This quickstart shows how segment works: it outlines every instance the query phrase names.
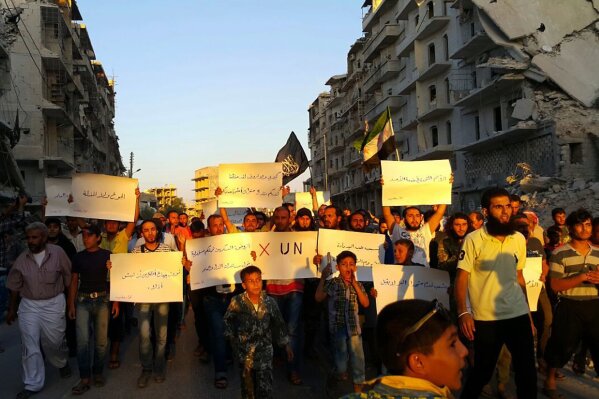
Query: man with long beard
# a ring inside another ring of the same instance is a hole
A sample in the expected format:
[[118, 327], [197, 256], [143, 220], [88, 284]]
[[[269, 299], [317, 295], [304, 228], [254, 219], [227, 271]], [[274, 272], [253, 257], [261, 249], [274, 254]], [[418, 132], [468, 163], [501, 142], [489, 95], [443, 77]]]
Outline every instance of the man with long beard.
[[[484, 386], [492, 376], [501, 348], [505, 344], [513, 356], [513, 360], [518, 398], [537, 398], [537, 377], [534, 354], [533, 327], [525, 292], [525, 281], [522, 273], [526, 259], [526, 242], [524, 236], [515, 230], [511, 219], [512, 211], [509, 194], [505, 189], [493, 188], [484, 192], [481, 199], [481, 205], [483, 213], [487, 219], [486, 226], [466, 236], [459, 256], [455, 287], [455, 295], [460, 329], [467, 339], [474, 342], [474, 363], [464, 387], [461, 398], [478, 398]], [[465, 294], [468, 294], [472, 310], [468, 311]]]

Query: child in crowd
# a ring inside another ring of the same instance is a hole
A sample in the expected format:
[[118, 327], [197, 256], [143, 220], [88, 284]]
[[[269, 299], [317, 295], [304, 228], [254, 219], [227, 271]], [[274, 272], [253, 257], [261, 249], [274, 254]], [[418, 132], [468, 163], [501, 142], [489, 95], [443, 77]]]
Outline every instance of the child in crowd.
[[451, 392], [461, 388], [462, 370], [466, 364], [467, 348], [459, 341], [457, 328], [453, 324], [448, 313], [440, 303], [414, 299], [395, 302], [387, 306], [379, 313], [376, 330], [378, 351], [389, 374], [368, 383], [364, 386], [364, 393], [347, 395], [345, 399], [370, 398], [433, 399], [453, 398]]
[[225, 335], [230, 341], [240, 365], [242, 398], [254, 398], [265, 399], [272, 398], [273, 372], [272, 368], [273, 354], [272, 338], [275, 338], [278, 345], [285, 347], [289, 361], [293, 360], [293, 353], [290, 345], [285, 323], [276, 302], [262, 290], [261, 270], [255, 266], [249, 266], [241, 270], [240, 275], [245, 292], [232, 298], [224, 317], [225, 329]]
[[358, 316], [358, 302], [366, 309], [369, 305], [369, 300], [364, 288], [355, 278], [357, 256], [349, 251], [343, 251], [336, 258], [339, 275], [327, 281], [332, 272], [330, 265], [323, 269], [320, 281], [315, 294], [316, 301], [320, 302], [328, 298], [329, 328], [334, 346], [334, 359], [337, 376], [340, 381], [348, 379], [347, 368], [347, 361], [349, 356], [355, 392], [360, 392], [365, 379], [365, 365], [361, 334], [361, 329]]

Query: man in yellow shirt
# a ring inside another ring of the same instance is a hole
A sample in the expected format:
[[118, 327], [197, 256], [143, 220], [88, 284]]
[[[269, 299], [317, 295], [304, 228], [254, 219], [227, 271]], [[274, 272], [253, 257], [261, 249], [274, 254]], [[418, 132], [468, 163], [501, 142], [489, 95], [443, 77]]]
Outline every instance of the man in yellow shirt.
[[[105, 220], [104, 225], [105, 231], [102, 235], [102, 240], [99, 248], [111, 251], [112, 254], [121, 253], [128, 253], [128, 243], [135, 229], [137, 220], [138, 220], [140, 211], [139, 205], [140, 191], [137, 187], [135, 193], [137, 199], [135, 208], [134, 219], [132, 222], [128, 222], [124, 229], [119, 231], [120, 222], [113, 220]], [[108, 332], [111, 343], [109, 366], [110, 370], [120, 367], [119, 355], [120, 343], [122, 342], [124, 334], [124, 326], [123, 311], [115, 318], [110, 318]]]

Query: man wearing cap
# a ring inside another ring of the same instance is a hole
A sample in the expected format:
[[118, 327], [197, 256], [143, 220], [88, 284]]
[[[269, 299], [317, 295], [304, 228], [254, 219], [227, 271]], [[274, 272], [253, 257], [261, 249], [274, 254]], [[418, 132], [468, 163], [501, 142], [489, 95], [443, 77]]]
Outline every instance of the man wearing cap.
[[[25, 388], [17, 395], [18, 399], [28, 398], [43, 388], [45, 380], [44, 356], [54, 366], [60, 368], [61, 377], [67, 378], [72, 374], [67, 359], [68, 352], [65, 343], [65, 304], [64, 289], [71, 284], [71, 262], [63, 250], [58, 246], [47, 243], [48, 228], [42, 222], [33, 222], [26, 227], [26, 237], [28, 248], [16, 260], [8, 275], [7, 286], [11, 291], [10, 303], [6, 321], [10, 325], [15, 320], [18, 306], [19, 323], [22, 345], [22, 372]], [[40, 343], [43, 347], [43, 356]]]

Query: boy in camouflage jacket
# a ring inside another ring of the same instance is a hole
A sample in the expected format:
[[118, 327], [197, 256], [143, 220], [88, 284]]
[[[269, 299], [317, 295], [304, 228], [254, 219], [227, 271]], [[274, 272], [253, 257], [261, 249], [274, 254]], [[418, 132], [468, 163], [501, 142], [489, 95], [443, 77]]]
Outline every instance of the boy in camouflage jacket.
[[293, 359], [293, 353], [289, 344], [289, 337], [286, 330], [286, 326], [276, 302], [262, 291], [261, 270], [255, 266], [249, 266], [241, 270], [240, 275], [245, 292], [232, 298], [231, 302], [224, 316], [225, 328], [225, 335], [230, 341], [240, 366], [242, 398], [256, 398], [265, 399], [272, 398], [273, 375], [272, 371], [273, 351], [272, 339], [274, 337], [278, 345], [285, 347], [289, 361]]

